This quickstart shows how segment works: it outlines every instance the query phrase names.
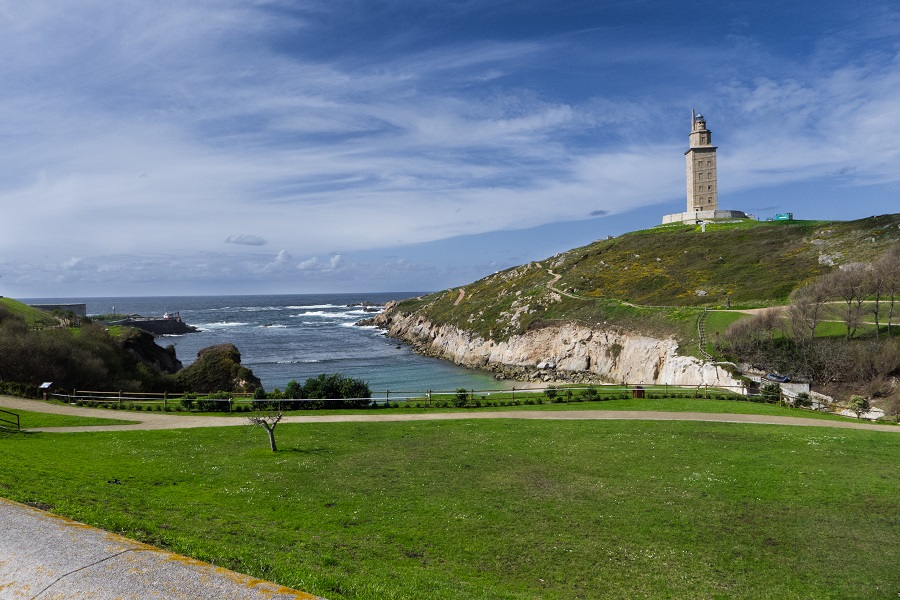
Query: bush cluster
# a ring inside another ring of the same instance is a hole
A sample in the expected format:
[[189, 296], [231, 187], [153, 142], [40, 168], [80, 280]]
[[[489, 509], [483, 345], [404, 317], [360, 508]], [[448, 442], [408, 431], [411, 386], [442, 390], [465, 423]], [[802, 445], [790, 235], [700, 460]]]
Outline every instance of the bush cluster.
[[327, 408], [364, 408], [372, 405], [370, 388], [363, 380], [336, 374], [323, 374], [307, 379], [302, 385], [295, 380], [290, 381], [283, 391], [277, 389], [267, 393], [259, 387], [254, 394], [252, 404], [256, 410], [267, 410], [279, 408], [283, 410], [311, 410]]
[[0, 305], [0, 375], [4, 381], [21, 384], [5, 384], [6, 393], [37, 397], [37, 391], [32, 388], [46, 381], [52, 381], [55, 387], [67, 389], [117, 389], [133, 391], [173, 391], [177, 385], [171, 374], [164, 371], [154, 362], [143, 358], [137, 346], [141, 346], [141, 332], [119, 338], [111, 336], [102, 325], [88, 324], [78, 328], [52, 328], [32, 330], [21, 316], [10, 311], [6, 306]]

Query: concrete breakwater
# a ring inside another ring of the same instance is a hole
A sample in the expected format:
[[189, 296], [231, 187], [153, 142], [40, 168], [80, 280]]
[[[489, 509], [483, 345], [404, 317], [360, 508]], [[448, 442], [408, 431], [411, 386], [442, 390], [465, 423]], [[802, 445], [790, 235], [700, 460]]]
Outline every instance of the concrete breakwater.
[[154, 335], [178, 335], [197, 332], [200, 330], [195, 327], [187, 324], [182, 321], [180, 317], [174, 317], [152, 318], [135, 316], [119, 320], [106, 322], [107, 325], [118, 325], [132, 327], [146, 331]]
[[460, 365], [490, 371], [517, 379], [534, 381], [615, 382], [685, 385], [734, 386], [739, 388], [741, 384], [727, 368], [692, 357], [678, 355], [678, 343], [671, 339], [663, 340], [632, 333], [591, 328], [575, 323], [567, 323], [545, 327], [513, 336], [504, 341], [485, 339], [451, 325], [433, 323], [417, 314], [400, 312], [395, 304], [389, 303], [383, 312], [367, 322], [387, 330], [387, 335], [408, 343], [420, 353], [449, 360]]

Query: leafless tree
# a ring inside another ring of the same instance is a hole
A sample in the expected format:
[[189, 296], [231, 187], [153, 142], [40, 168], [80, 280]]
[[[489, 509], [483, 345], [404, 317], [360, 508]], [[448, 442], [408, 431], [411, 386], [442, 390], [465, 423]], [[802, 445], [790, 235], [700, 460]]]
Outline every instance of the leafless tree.
[[278, 413], [277, 415], [261, 416], [252, 416], [247, 418], [252, 426], [260, 426], [264, 428], [268, 434], [272, 452], [276, 452], [277, 450], [274, 431], [278, 423], [283, 417], [283, 413]]
[[840, 318], [845, 322], [847, 331], [846, 336], [848, 340], [854, 335], [861, 322], [862, 305], [866, 298], [866, 274], [865, 265], [860, 264], [847, 265], [839, 270], [833, 271], [825, 276], [822, 280], [830, 294], [840, 299], [844, 305], [839, 312]]
[[725, 332], [725, 338], [736, 353], [752, 358], [757, 357], [772, 340], [774, 330], [782, 323], [779, 309], [767, 309], [750, 317], [741, 319], [731, 324]]
[[889, 307], [887, 318], [887, 329], [888, 337], [892, 336], [891, 328], [895, 309], [895, 304], [900, 291], [900, 245], [894, 245], [885, 252], [874, 264], [873, 269], [881, 283], [881, 294], [876, 293], [875, 312], [876, 327], [879, 321], [880, 295], [884, 296]]
[[823, 309], [831, 297], [825, 280], [817, 279], [792, 293], [792, 302], [788, 310], [788, 315], [794, 339], [800, 341], [808, 337], [810, 341], [814, 341], [816, 328], [823, 317]]

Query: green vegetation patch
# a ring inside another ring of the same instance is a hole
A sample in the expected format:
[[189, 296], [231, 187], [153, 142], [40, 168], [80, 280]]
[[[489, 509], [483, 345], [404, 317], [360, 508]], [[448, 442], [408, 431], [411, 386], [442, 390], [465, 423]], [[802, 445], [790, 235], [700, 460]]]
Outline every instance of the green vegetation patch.
[[[94, 417], [89, 417], [66, 415], [20, 410], [9, 410], [19, 415], [20, 423], [20, 428], [25, 429], [51, 427], [90, 426], [117, 425], [133, 424], [138, 422], [135, 421]], [[8, 418], [8, 415], [0, 414], [4, 418]]]
[[5, 497], [52, 506], [55, 512], [210, 562], [330, 598], [416, 599], [633, 598], [801, 598], [896, 597], [900, 582], [897, 568], [900, 501], [900, 434], [823, 428], [680, 422], [490, 420], [481, 421], [280, 425], [277, 430], [280, 452], [272, 454], [260, 429], [236, 428], [0, 436], [0, 488]]
[[29, 306], [21, 302], [5, 297], [0, 297], [0, 312], [4, 308], [11, 314], [22, 318], [29, 327], [51, 327], [59, 325], [59, 320], [49, 313]]

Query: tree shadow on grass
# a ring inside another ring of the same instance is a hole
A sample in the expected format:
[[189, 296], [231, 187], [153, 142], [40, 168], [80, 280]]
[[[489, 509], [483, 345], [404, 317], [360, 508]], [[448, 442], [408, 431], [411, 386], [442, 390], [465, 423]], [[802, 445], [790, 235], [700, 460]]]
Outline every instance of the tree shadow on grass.
[[35, 435], [39, 432], [30, 431], [23, 429], [18, 430], [11, 428], [0, 427], [0, 439], [6, 437]]
[[289, 448], [288, 451], [298, 453], [310, 455], [325, 454], [331, 452], [326, 448], [313, 448], [309, 449], [301, 448]]

